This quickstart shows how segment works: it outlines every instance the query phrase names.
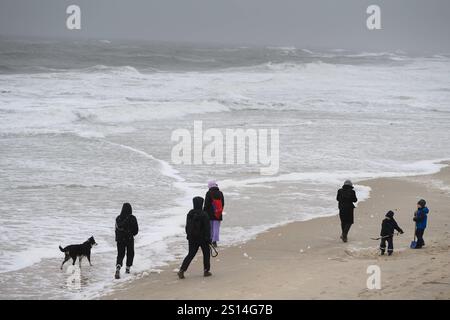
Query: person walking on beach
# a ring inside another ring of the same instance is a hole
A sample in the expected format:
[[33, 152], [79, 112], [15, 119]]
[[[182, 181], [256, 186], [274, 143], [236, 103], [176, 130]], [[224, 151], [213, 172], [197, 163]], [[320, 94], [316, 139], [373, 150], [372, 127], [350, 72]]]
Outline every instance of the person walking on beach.
[[185, 279], [184, 274], [198, 251], [200, 247], [203, 254], [204, 276], [207, 277], [212, 275], [210, 272], [210, 248], [209, 246], [211, 237], [210, 232], [210, 223], [208, 214], [202, 210], [204, 199], [201, 197], [193, 197], [193, 208], [187, 215], [185, 230], [186, 231], [189, 247], [189, 251], [182, 264], [178, 273], [179, 279]]
[[353, 189], [353, 185], [350, 180], [346, 180], [342, 188], [338, 190], [336, 198], [339, 204], [339, 217], [340, 217], [342, 233], [340, 238], [341, 238], [343, 242], [347, 242], [347, 236], [352, 224], [354, 223], [354, 207], [355, 209], [354, 203], [358, 201], [356, 195], [355, 191]]
[[380, 232], [381, 240], [380, 247], [381, 255], [384, 255], [386, 250], [386, 241], [388, 244], [388, 256], [392, 255], [394, 249], [393, 242], [393, 238], [395, 230], [396, 230], [401, 234], [405, 233], [398, 225], [394, 218], [394, 211], [388, 211], [385, 216], [385, 220], [384, 218], [382, 222], [381, 234]]
[[217, 248], [217, 242], [219, 241], [220, 225], [223, 219], [222, 214], [224, 206], [224, 198], [223, 194], [219, 189], [217, 183], [214, 181], [208, 181], [208, 190], [205, 196], [205, 200], [204, 209], [209, 215], [210, 221], [211, 237], [212, 245]]
[[413, 222], [414, 220], [416, 224], [415, 228], [416, 228], [415, 234], [417, 238], [417, 242], [415, 248], [415, 249], [419, 249], [426, 244], [424, 243], [423, 236], [424, 232], [427, 226], [427, 216], [429, 212], [429, 210], [426, 206], [426, 201], [422, 199], [417, 203], [417, 210], [414, 215]]
[[128, 203], [124, 203], [120, 215], [116, 217], [115, 232], [115, 239], [117, 243], [117, 254], [116, 267], [115, 278], [120, 280], [120, 270], [122, 266], [125, 255], [127, 256], [126, 261], [126, 273], [130, 273], [130, 269], [133, 263], [134, 255], [134, 238], [138, 233], [138, 225], [136, 217], [132, 213], [132, 206]]

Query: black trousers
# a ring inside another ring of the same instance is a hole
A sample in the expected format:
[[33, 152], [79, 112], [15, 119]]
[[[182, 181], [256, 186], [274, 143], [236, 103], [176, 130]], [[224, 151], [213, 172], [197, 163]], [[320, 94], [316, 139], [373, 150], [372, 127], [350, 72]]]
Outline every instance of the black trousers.
[[186, 271], [198, 251], [199, 248], [201, 248], [203, 255], [203, 259], [204, 271], [209, 271], [210, 269], [210, 251], [209, 244], [206, 242], [198, 243], [200, 242], [189, 241], [189, 250], [188, 254], [185, 258], [180, 269], [180, 271]]
[[125, 242], [117, 242], [117, 250], [118, 252], [117, 256], [116, 265], [118, 265], [122, 266], [123, 264], [123, 260], [126, 253], [126, 265], [127, 267], [131, 267], [133, 263], [134, 255], [134, 239], [131, 239]]
[[350, 229], [352, 224], [345, 222], [341, 222], [342, 235], [345, 239], [346, 238]]
[[416, 248], [420, 248], [424, 245], [425, 245], [423, 238], [423, 236], [425, 229], [416, 229], [416, 233], [417, 241]]
[[380, 244], [380, 248], [382, 252], [385, 252], [386, 248], [386, 241], [388, 245], [388, 252], [393, 252], [394, 247], [393, 246], [393, 236], [389, 236], [389, 237], [382, 238]]

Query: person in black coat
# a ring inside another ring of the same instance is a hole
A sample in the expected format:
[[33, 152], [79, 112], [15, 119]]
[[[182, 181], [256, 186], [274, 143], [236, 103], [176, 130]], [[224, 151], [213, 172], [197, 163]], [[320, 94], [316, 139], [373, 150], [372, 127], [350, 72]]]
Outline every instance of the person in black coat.
[[187, 214], [185, 231], [186, 231], [189, 247], [189, 251], [182, 264], [178, 273], [179, 279], [184, 279], [184, 273], [188, 268], [191, 262], [200, 248], [201, 248], [203, 254], [204, 274], [205, 277], [211, 276], [210, 269], [210, 250], [209, 246], [211, 237], [210, 230], [210, 223], [208, 214], [202, 209], [204, 200], [202, 197], [193, 197], [193, 209]]
[[132, 206], [128, 203], [124, 203], [120, 215], [116, 217], [115, 232], [115, 239], [117, 243], [117, 251], [118, 251], [116, 263], [116, 269], [115, 278], [118, 279], [120, 278], [120, 270], [122, 266], [124, 257], [127, 256], [126, 261], [126, 273], [130, 273], [130, 269], [133, 263], [134, 255], [134, 238], [138, 233], [139, 229], [138, 224], [136, 217], [132, 213]]
[[339, 213], [341, 224], [342, 233], [340, 238], [341, 238], [343, 242], [347, 242], [347, 236], [352, 224], [354, 223], [354, 207], [355, 209], [354, 203], [358, 201], [351, 181], [346, 179], [342, 188], [338, 190], [336, 200], [338, 201]]
[[380, 234], [381, 238], [380, 248], [381, 252], [381, 255], [384, 255], [386, 248], [386, 241], [388, 244], [388, 256], [392, 255], [394, 247], [393, 246], [393, 236], [396, 229], [401, 234], [405, 233], [403, 231], [398, 225], [394, 218], [394, 212], [392, 211], [388, 211], [385, 216], [385, 218], [382, 222], [382, 226]]

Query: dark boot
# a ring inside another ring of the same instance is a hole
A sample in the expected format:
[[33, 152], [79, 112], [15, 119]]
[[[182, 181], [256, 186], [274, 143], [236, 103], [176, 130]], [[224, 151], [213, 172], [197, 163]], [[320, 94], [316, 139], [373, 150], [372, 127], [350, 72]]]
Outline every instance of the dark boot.
[[341, 223], [341, 227], [342, 231], [341, 237], [340, 237], [344, 243], [346, 243], [348, 239], [347, 240], [347, 236], [351, 226], [351, 224], [343, 223]]
[[116, 266], [115, 279], [120, 279], [120, 272], [121, 266], [119, 265]]
[[125, 273], [126, 272], [128, 274], [130, 274], [130, 268], [132, 267], [128, 266], [127, 265]]
[[204, 277], [208, 277], [213, 275], [212, 274], [210, 271], [204, 271]]
[[179, 278], [180, 279], [184, 279], [185, 278], [184, 273], [184, 271], [180, 270], [177, 274]]

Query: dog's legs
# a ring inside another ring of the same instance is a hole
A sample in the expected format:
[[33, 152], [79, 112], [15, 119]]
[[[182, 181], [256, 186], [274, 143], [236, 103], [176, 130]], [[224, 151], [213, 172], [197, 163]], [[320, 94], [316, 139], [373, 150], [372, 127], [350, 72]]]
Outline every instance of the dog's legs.
[[75, 265], [75, 264], [77, 257], [75, 256], [76, 257], [72, 257], [73, 263], [71, 264]]
[[78, 257], [79, 261], [79, 266], [81, 269], [82, 257], [82, 256], [80, 256]]
[[62, 271], [63, 267], [64, 263], [68, 261], [70, 258], [70, 256], [66, 255], [63, 262], [62, 261], [61, 268]]
[[92, 264], [90, 260], [90, 254], [89, 254], [86, 256], [88, 261], [90, 265], [91, 267], [92, 265]]

